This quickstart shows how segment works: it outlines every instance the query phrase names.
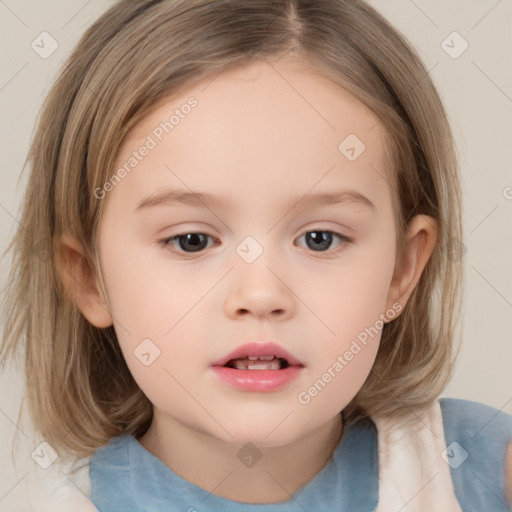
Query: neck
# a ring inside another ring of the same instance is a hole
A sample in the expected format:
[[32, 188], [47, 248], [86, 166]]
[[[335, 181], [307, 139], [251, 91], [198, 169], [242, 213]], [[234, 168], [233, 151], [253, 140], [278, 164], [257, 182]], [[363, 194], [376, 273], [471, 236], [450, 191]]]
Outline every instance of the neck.
[[156, 410], [150, 429], [138, 441], [148, 451], [158, 458], [180, 477], [201, 488], [221, 497], [246, 503], [273, 503], [287, 501], [301, 488], [309, 482], [329, 461], [340, 441], [343, 433], [342, 419], [340, 414], [316, 430], [286, 445], [274, 447], [256, 447], [252, 445], [230, 444], [178, 423], [167, 415], [158, 414]]

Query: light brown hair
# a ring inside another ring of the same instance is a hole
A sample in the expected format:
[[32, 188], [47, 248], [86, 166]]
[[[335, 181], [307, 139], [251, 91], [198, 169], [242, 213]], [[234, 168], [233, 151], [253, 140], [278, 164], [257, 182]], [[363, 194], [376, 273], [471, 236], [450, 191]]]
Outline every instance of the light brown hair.
[[438, 221], [438, 242], [416, 287], [400, 316], [384, 326], [379, 350], [369, 378], [344, 411], [345, 422], [363, 415], [398, 415], [425, 407], [438, 397], [451, 375], [454, 357], [454, 333], [460, 309], [462, 266], [452, 250], [462, 241], [460, 184], [452, 135], [442, 102], [421, 60], [403, 36], [369, 5], [359, 0], [126, 0], [118, 2], [88, 29], [73, 52], [45, 101], [27, 160], [31, 168], [18, 231], [7, 249], [13, 252], [6, 300], [2, 363], [23, 348], [29, 409], [36, 429], [56, 449], [84, 457], [121, 432], [141, 436], [151, 424], [152, 406], [132, 377], [120, 351], [113, 326], [101, 329], [92, 326], [65, 294], [56, 269], [54, 240], [64, 230], [84, 245], [92, 272], [99, 272], [96, 240], [103, 202], [92, 193], [112, 175], [117, 154], [126, 135], [159, 102], [201, 80], [255, 60], [273, 58], [292, 52], [350, 93], [378, 116], [385, 130], [392, 170], [399, 261], [409, 219], [418, 214], [430, 215]]

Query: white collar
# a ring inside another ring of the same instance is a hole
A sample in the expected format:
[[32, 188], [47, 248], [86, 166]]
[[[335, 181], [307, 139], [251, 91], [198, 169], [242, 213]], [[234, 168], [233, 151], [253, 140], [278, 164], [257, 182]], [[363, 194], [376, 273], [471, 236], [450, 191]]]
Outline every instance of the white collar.
[[[439, 512], [462, 512], [455, 495], [449, 467], [440, 455], [446, 447], [440, 402], [436, 400], [430, 408], [420, 417], [412, 412], [405, 418], [399, 420], [391, 418], [372, 418], [377, 428], [378, 436], [379, 480], [379, 501], [376, 512], [395, 512], [407, 506], [407, 512], [421, 512], [435, 510]], [[42, 469], [36, 464], [20, 485], [24, 490], [26, 498], [32, 508], [26, 509], [41, 512], [98, 512], [89, 498], [91, 493], [89, 475], [89, 458], [84, 458], [73, 463], [63, 464], [55, 463], [47, 469]]]

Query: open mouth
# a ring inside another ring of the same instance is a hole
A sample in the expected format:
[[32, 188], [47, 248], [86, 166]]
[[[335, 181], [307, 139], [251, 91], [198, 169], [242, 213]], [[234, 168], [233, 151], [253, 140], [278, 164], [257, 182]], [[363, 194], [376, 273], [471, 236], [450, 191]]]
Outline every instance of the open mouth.
[[278, 358], [274, 356], [247, 356], [247, 357], [232, 359], [227, 362], [224, 366], [225, 367], [241, 370], [279, 370], [284, 369], [290, 366], [288, 362], [285, 358]]
[[271, 392], [283, 389], [298, 378], [305, 366], [302, 362], [275, 343], [258, 344], [250, 343], [240, 347], [229, 354], [213, 363], [212, 369], [217, 377], [225, 384], [234, 389], [247, 392]]

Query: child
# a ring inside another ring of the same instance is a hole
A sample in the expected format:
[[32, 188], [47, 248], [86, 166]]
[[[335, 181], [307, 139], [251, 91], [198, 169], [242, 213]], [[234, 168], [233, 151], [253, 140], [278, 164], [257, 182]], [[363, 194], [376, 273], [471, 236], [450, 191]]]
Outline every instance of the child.
[[190, 511], [506, 511], [512, 495], [512, 417], [483, 404], [439, 397], [451, 374], [461, 286], [460, 185], [450, 129], [438, 93], [416, 53], [374, 9], [359, 0], [124, 0], [116, 4], [85, 33], [47, 99], [30, 154], [31, 172], [19, 229], [12, 244], [14, 252], [2, 353], [4, 363], [21, 346], [25, 351], [27, 396], [34, 425], [41, 436], [40, 457], [50, 463], [35, 465], [25, 483], [34, 510], [123, 512]]

